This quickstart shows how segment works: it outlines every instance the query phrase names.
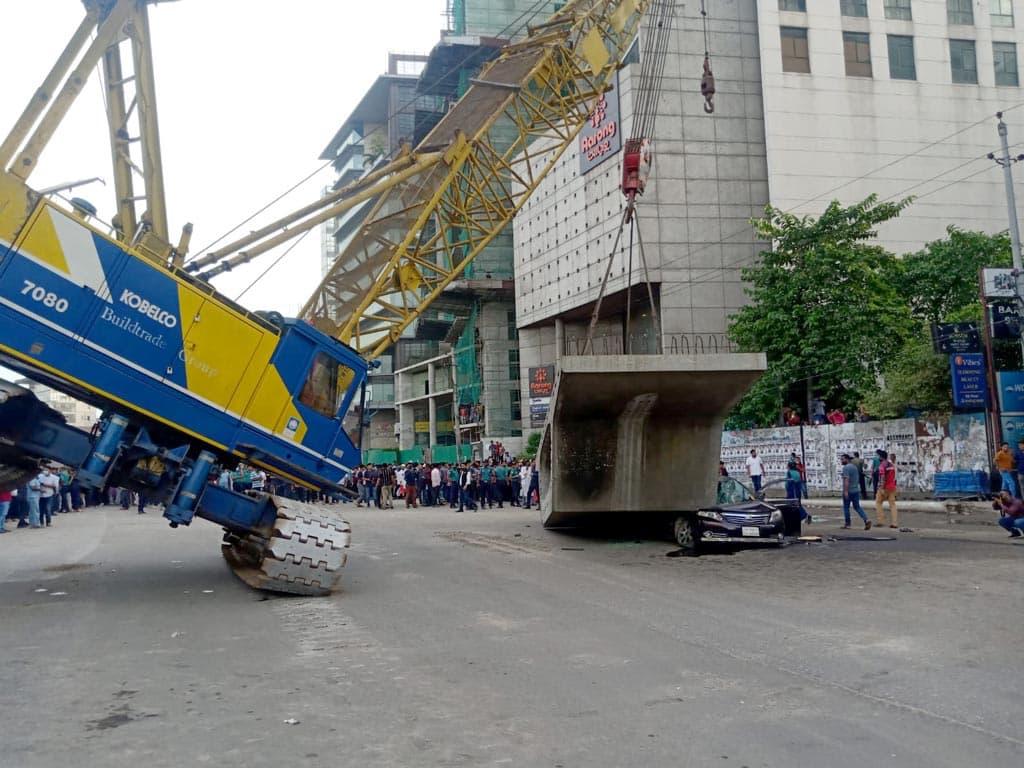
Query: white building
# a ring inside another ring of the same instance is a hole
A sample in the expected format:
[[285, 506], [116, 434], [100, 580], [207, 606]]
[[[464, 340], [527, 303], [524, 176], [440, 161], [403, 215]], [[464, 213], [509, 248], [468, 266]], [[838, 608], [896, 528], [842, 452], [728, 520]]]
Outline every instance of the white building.
[[[1002, 169], [986, 155], [1000, 152], [995, 113], [1004, 112], [1013, 155], [1024, 151], [1024, 92], [1020, 89], [1017, 56], [1024, 13], [1015, 18], [1012, 0], [708, 0], [710, 53], [717, 86], [714, 115], [704, 114], [699, 88], [705, 42], [698, 3], [678, 4], [655, 131], [652, 179], [639, 205], [640, 223], [659, 322], [654, 328], [637, 246], [630, 265], [627, 233], [615, 255], [593, 351], [618, 353], [630, 344], [635, 352], [673, 352], [728, 351], [728, 319], [746, 301], [740, 274], [766, 245], [754, 238], [749, 219], [762, 215], [765, 204], [807, 216], [819, 215], [834, 198], [847, 205], [876, 194], [883, 200], [915, 196], [916, 202], [878, 232], [880, 244], [898, 254], [916, 251], [929, 241], [944, 238], [948, 226], [992, 232], [1006, 230], [1008, 221]], [[528, 370], [582, 351], [587, 325], [612, 248], [624, 203], [619, 188], [622, 160], [618, 145], [596, 168], [581, 163], [582, 143], [569, 150], [515, 220], [517, 318], [520, 326], [523, 403], [528, 402]], [[620, 134], [630, 137], [640, 64], [633, 63], [620, 72]], [[626, 333], [626, 287], [630, 287], [630, 330]]]
[[69, 425], [89, 432], [99, 417], [100, 413], [99, 409], [77, 400], [70, 396], [30, 379], [24, 378], [14, 381], [16, 385], [32, 391], [41, 402], [62, 414]]
[[917, 198], [902, 215], [879, 231], [881, 244], [899, 255], [917, 250], [926, 242], [944, 237], [947, 225], [993, 232], [1007, 229], [1008, 219], [1002, 171], [986, 154], [999, 151], [996, 112], [1004, 111], [1013, 153], [1019, 154], [1024, 143], [1024, 94], [1021, 90], [1017, 52], [1024, 39], [1024, 4], [1007, 0], [757, 0], [757, 12], [770, 197], [774, 206], [797, 213], [817, 215], [833, 197], [850, 204], [876, 192], [881, 199]]

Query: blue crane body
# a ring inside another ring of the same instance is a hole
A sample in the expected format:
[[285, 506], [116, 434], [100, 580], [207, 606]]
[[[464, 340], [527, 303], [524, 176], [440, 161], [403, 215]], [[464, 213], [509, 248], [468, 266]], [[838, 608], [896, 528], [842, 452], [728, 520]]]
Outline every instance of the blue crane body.
[[81, 481], [99, 487], [109, 484], [131, 488], [160, 504], [172, 525], [188, 524], [195, 514], [215, 521], [235, 537], [270, 536], [282, 505], [209, 486], [210, 470], [244, 462], [313, 489], [337, 489], [345, 473], [359, 462], [359, 450], [345, 429], [344, 415], [361, 394], [368, 363], [353, 350], [302, 321], [245, 311], [184, 271], [164, 267], [105, 235], [75, 214], [42, 199], [11, 241], [4, 232], [0, 247], [0, 362], [104, 410], [98, 434], [87, 435], [33, 404], [34, 396], [8, 386], [0, 408], [0, 430], [13, 446], [0, 449], [0, 464], [12, 465], [25, 450], [25, 439], [34, 434], [35, 454], [78, 468]]

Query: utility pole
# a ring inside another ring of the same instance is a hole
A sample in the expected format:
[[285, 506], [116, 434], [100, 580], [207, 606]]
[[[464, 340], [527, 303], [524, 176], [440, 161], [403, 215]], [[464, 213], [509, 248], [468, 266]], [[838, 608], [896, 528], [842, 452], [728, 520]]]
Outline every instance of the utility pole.
[[1011, 158], [1009, 152], [1007, 132], [1007, 127], [1002, 118], [1003, 112], [997, 112], [996, 116], [998, 120], [998, 133], [1000, 137], [1002, 148], [1002, 156], [998, 158], [991, 152], [987, 157], [1003, 167], [1005, 188], [1008, 208], [1009, 230], [1011, 238], [1012, 254], [1014, 269], [1019, 273], [1024, 270], [1024, 263], [1022, 263], [1020, 235], [1012, 176], [1012, 164], [1024, 159], [1024, 154]]
[[[1024, 153], [1011, 158], [1009, 151], [1007, 132], [1007, 127], [1004, 121], [1002, 112], [997, 112], [996, 116], [999, 121], [997, 127], [1001, 142], [1002, 155], [997, 158], [994, 153], [989, 153], [987, 157], [1003, 167], [1005, 190], [1007, 201], [1009, 226], [1014, 274], [1015, 297], [1019, 316], [1024, 308], [1021, 285], [1024, 278], [1024, 262], [1022, 262], [1020, 233], [1012, 175], [1012, 165], [1024, 159]], [[1022, 357], [1024, 357], [1024, 336], [1021, 337]]]

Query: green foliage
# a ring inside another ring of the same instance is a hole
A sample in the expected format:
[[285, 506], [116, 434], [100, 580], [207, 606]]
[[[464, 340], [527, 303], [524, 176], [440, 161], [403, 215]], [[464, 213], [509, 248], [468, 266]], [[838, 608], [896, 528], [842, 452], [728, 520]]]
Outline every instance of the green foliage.
[[523, 453], [523, 457], [527, 459], [531, 459], [535, 458], [542, 439], [542, 432], [534, 432], [529, 435], [526, 446]]
[[910, 339], [883, 372], [883, 385], [866, 396], [864, 402], [865, 410], [875, 418], [902, 418], [909, 407], [926, 412], [948, 411], [952, 401], [952, 388], [948, 356], [937, 354], [933, 351], [930, 333], [922, 331]]
[[951, 225], [947, 228], [948, 238], [927, 243], [923, 250], [905, 256], [895, 264], [891, 277], [899, 293], [908, 304], [914, 317], [926, 323], [945, 322], [956, 322], [967, 313], [966, 319], [980, 319], [978, 272], [981, 267], [1010, 267], [1012, 262], [1010, 239], [1005, 232], [993, 235], [975, 231], [965, 231]]
[[[1012, 262], [1010, 240], [1006, 232], [993, 235], [975, 231], [965, 231], [951, 225], [947, 229], [947, 237], [927, 244], [922, 250], [905, 256], [896, 263], [890, 277], [917, 322], [917, 330], [883, 373], [884, 384], [866, 398], [865, 405], [869, 413], [880, 418], [901, 417], [909, 407], [929, 411], [946, 411], [952, 406], [952, 392], [948, 356], [933, 353], [929, 330], [933, 322], [982, 322], [982, 308], [979, 296], [979, 269], [986, 266], [1009, 267]], [[1020, 346], [1013, 342], [1008, 347], [1011, 359]], [[997, 344], [995, 350], [997, 359], [1002, 357], [1002, 346]]]
[[852, 411], [865, 394], [874, 390], [878, 376], [913, 332], [908, 305], [897, 292], [890, 277], [897, 271], [894, 255], [871, 243], [879, 225], [898, 216], [911, 200], [879, 204], [874, 196], [846, 208], [834, 200], [820, 217], [799, 217], [768, 206], [765, 217], [752, 222], [759, 237], [774, 244], [772, 250], [764, 251], [758, 263], [742, 271], [751, 303], [733, 316], [729, 332], [742, 349], [765, 351], [769, 365], [766, 374], [736, 408], [735, 417], [764, 425], [776, 421], [784, 400], [808, 391], [847, 411]]

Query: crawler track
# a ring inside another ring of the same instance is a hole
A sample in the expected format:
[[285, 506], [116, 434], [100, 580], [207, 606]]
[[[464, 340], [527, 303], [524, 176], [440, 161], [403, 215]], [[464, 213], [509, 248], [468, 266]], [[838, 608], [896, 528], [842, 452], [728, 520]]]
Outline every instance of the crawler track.
[[0, 464], [0, 491], [13, 490], [19, 489], [33, 477], [39, 473], [38, 467], [13, 464]]
[[234, 573], [252, 587], [264, 590], [318, 597], [331, 593], [338, 585], [347, 556], [351, 530], [349, 524], [341, 518], [327, 513], [320, 507], [275, 497], [277, 516], [272, 536], [268, 538], [253, 535], [242, 537], [229, 532], [225, 534], [222, 553]]

